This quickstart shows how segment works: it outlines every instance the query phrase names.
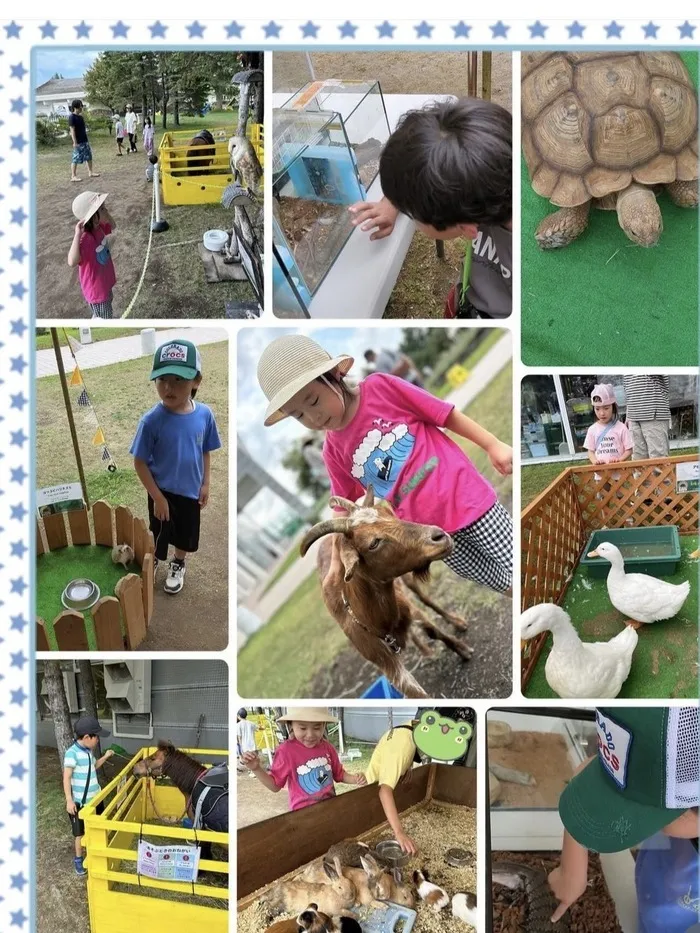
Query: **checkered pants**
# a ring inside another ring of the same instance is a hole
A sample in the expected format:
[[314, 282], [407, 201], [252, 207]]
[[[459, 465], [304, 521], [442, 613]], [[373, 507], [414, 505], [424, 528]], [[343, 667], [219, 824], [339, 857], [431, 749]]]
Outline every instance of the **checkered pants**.
[[109, 319], [113, 319], [113, 309], [112, 305], [113, 299], [113, 295], [111, 292], [108, 299], [102, 302], [95, 303], [91, 303], [90, 306], [92, 313], [92, 318]]
[[512, 586], [513, 570], [513, 526], [511, 516], [500, 503], [496, 502], [482, 517], [472, 524], [452, 534], [455, 546], [452, 554], [444, 562], [459, 576], [476, 581], [498, 592], [505, 592]]

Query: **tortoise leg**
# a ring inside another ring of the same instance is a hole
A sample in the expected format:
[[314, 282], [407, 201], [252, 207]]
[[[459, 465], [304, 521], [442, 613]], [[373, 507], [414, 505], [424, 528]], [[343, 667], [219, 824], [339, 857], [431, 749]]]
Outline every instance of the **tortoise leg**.
[[649, 187], [633, 183], [629, 187], [618, 193], [617, 200], [617, 211], [619, 224], [630, 240], [636, 244], [645, 247], [656, 246], [663, 229], [662, 215], [653, 190]]
[[535, 235], [536, 240], [541, 249], [553, 249], [567, 246], [584, 232], [587, 226], [590, 207], [590, 201], [576, 207], [562, 208], [545, 217], [538, 226]]
[[673, 203], [680, 207], [698, 207], [699, 202], [698, 185], [698, 180], [691, 181], [675, 181], [664, 186]]

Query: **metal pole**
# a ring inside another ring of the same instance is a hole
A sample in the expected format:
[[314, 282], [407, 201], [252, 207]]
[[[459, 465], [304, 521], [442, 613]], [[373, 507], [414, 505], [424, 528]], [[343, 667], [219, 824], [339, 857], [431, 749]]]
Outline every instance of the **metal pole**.
[[316, 79], [315, 71], [312, 62], [311, 55], [307, 52], [305, 54], [308, 68], [312, 81], [315, 81]]
[[161, 216], [161, 201], [160, 178], [160, 164], [155, 162], [153, 180], [155, 204], [155, 216], [151, 228], [152, 232], [165, 232], [169, 227], [168, 223]]
[[64, 401], [72, 441], [78, 469], [81, 486], [86, 508], [90, 507], [81, 456], [72, 410], [67, 384], [65, 372], [56, 328], [50, 328], [51, 334]]

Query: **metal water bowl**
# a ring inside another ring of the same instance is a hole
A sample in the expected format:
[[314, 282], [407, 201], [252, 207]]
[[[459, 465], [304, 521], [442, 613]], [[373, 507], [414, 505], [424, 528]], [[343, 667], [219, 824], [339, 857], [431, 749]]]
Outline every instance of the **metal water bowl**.
[[86, 610], [95, 605], [100, 598], [100, 589], [94, 582], [86, 578], [80, 578], [70, 581], [63, 591], [61, 598], [62, 603], [65, 608], [80, 611]]
[[395, 868], [405, 867], [412, 857], [403, 851], [397, 840], [391, 840], [385, 840], [380, 842], [376, 845], [375, 850], [380, 859], [390, 867]]
[[462, 867], [474, 864], [474, 854], [468, 850], [460, 848], [450, 848], [445, 853], [445, 861], [450, 865], [454, 867]]

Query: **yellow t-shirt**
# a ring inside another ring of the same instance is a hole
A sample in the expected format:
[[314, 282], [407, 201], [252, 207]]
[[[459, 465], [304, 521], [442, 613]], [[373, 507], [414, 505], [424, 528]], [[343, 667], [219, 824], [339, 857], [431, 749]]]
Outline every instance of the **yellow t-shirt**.
[[387, 785], [394, 789], [402, 776], [411, 768], [416, 750], [412, 729], [396, 728], [386, 733], [379, 741], [372, 755], [366, 774], [368, 784], [374, 783]]

